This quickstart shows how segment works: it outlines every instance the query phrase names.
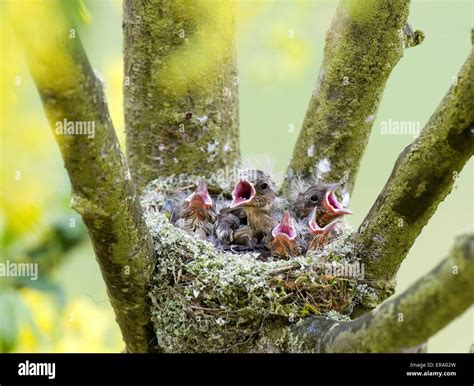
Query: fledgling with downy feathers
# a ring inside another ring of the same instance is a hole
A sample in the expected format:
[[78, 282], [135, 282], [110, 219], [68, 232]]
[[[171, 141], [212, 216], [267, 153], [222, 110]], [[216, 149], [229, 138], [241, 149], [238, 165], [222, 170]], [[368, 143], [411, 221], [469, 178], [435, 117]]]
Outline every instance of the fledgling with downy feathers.
[[228, 244], [254, 246], [260, 245], [266, 235], [270, 234], [275, 225], [281, 211], [281, 200], [276, 197], [276, 187], [270, 176], [259, 170], [248, 170], [241, 174], [239, 180], [235, 185], [232, 194], [232, 200], [229, 206], [220, 211], [215, 230], [217, 238], [224, 244]]
[[333, 238], [337, 236], [341, 217], [352, 213], [339, 202], [334, 192], [341, 184], [326, 184], [319, 181], [311, 185], [304, 183], [294, 189], [289, 211], [282, 212], [287, 201], [277, 197], [275, 185], [270, 176], [259, 170], [247, 170], [241, 174], [233, 189], [231, 201], [214, 200], [210, 197], [206, 182], [201, 179], [193, 193], [184, 191], [169, 198], [164, 207], [171, 207], [171, 222], [176, 226], [202, 239], [213, 242], [217, 247], [237, 253], [248, 252], [256, 252], [260, 256], [274, 256], [278, 258], [288, 259], [306, 253], [314, 253], [319, 251]]
[[310, 186], [300, 184], [294, 186], [293, 197], [291, 209], [300, 224], [307, 246], [306, 253], [313, 253], [322, 249], [329, 241], [333, 237], [337, 234], [337, 226], [341, 224], [340, 219], [347, 214], [352, 214], [352, 211], [343, 207], [342, 203], [336, 197], [335, 192], [340, 185], [339, 183], [327, 184], [318, 181]]
[[310, 186], [303, 191], [296, 192], [294, 201], [291, 207], [297, 219], [302, 220], [306, 219], [311, 213], [316, 206], [318, 213], [317, 222], [320, 227], [324, 227], [336, 219], [348, 214], [352, 214], [352, 211], [343, 207], [343, 206], [336, 197], [335, 192], [340, 185], [339, 183], [329, 184], [319, 183]]
[[303, 240], [294, 220], [289, 211], [286, 210], [279, 224], [274, 227], [271, 233], [268, 237], [268, 241], [266, 243], [267, 248], [270, 250], [272, 256], [278, 257], [284, 259], [288, 259], [292, 257], [296, 257], [302, 254], [303, 246]]
[[339, 219], [337, 218], [333, 220], [329, 223], [322, 227], [318, 223], [317, 217], [319, 212], [317, 206], [315, 206], [309, 217], [305, 234], [305, 238], [307, 243], [307, 248], [306, 253], [313, 253], [318, 251], [322, 249], [329, 241], [335, 234], [335, 229], [339, 222]]
[[206, 182], [201, 180], [194, 191], [181, 201], [181, 202], [173, 212], [171, 220], [174, 225], [179, 228], [184, 230], [188, 233], [194, 235], [203, 240], [210, 240], [213, 236], [213, 230], [214, 224], [217, 218], [217, 213], [215, 207], [214, 202], [209, 194]]

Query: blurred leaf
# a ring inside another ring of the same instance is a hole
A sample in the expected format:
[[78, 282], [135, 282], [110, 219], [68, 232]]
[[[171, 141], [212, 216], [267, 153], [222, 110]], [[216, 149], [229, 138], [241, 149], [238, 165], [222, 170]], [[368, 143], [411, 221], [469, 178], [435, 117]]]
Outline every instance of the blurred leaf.
[[80, 220], [73, 217], [61, 216], [49, 223], [43, 226], [40, 233], [29, 235], [17, 240], [16, 243], [4, 249], [6, 257], [17, 262], [26, 262], [39, 264], [41, 275], [50, 275], [52, 271], [56, 268], [69, 256], [68, 252], [86, 239], [86, 228]]
[[19, 294], [9, 289], [0, 293], [0, 352], [9, 352], [13, 350], [17, 342], [20, 320], [31, 318], [30, 313]]
[[70, 0], [68, 1], [64, 1], [60, 2], [61, 5], [64, 11], [73, 22], [74, 24], [78, 25], [82, 23], [85, 24], [90, 24], [92, 20], [92, 16], [88, 8], [83, 0]]
[[52, 281], [49, 277], [39, 277], [38, 280], [30, 280], [30, 278], [24, 277], [18, 277], [14, 285], [21, 288], [28, 288], [37, 290], [42, 291], [48, 293], [53, 297], [55, 302], [60, 308], [64, 308], [66, 304], [66, 295], [64, 289], [56, 283]]

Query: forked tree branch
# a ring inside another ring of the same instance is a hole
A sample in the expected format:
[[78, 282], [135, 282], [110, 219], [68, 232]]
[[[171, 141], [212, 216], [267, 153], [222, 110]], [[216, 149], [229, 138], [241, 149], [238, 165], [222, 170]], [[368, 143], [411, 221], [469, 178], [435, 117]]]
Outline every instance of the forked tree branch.
[[315, 352], [393, 352], [420, 345], [469, 308], [474, 300], [474, 234], [467, 234], [458, 237], [448, 257], [444, 260], [431, 272], [420, 279], [401, 295], [383, 304], [377, 309], [359, 318], [349, 322], [338, 322], [327, 318], [317, 317], [306, 319], [293, 330], [299, 350]]
[[155, 255], [149, 233], [142, 219], [142, 212], [130, 176], [126, 160], [120, 149], [108, 111], [103, 90], [103, 86], [92, 70], [73, 26], [59, 9], [56, 2], [35, 2], [28, 5], [28, 14], [16, 18], [15, 29], [26, 54], [29, 69], [41, 97], [44, 109], [56, 137], [72, 186], [72, 206], [82, 217], [88, 229], [99, 265], [128, 351], [133, 352], [150, 351], [155, 344], [150, 319], [150, 304], [147, 294], [154, 267]]
[[157, 177], [184, 173], [205, 175], [234, 165], [239, 155], [238, 112], [238, 84], [234, 41], [235, 19], [235, 1], [222, 2], [202, 0], [188, 2], [160, 0], [124, 0], [124, 99], [127, 142], [127, 154], [133, 176], [140, 188]]
[[474, 110], [471, 105], [474, 98], [474, 54], [472, 50], [457, 78], [421, 133], [419, 137], [400, 154], [389, 179], [355, 236], [356, 250], [365, 265], [365, 273], [368, 280], [378, 281], [383, 287], [383, 282], [388, 282], [394, 277], [400, 265], [424, 226], [435, 212], [439, 203], [449, 194], [458, 175], [465, 164], [473, 154]]
[[418, 44], [423, 40], [423, 34], [419, 31], [414, 32], [407, 24], [409, 9], [409, 0], [392, 1], [388, 0], [341, 0], [331, 26], [327, 34], [323, 62], [290, 163], [284, 187], [296, 176], [306, 179], [314, 177], [333, 182], [341, 180], [345, 181], [344, 192], [350, 194], [367, 144], [370, 132], [386, 82], [392, 70], [402, 56], [405, 48]]
[[[140, 187], [159, 174], [167, 175], [185, 172], [204, 173], [232, 164], [238, 155], [235, 65], [233, 34], [223, 28], [234, 25], [232, 6], [203, 1], [185, 3], [160, 0], [125, 0], [125, 104], [129, 158]], [[156, 337], [151, 327], [148, 291], [155, 263], [155, 254], [149, 232], [144, 223], [126, 161], [120, 150], [108, 112], [101, 84], [93, 72], [77, 36], [70, 37], [71, 26], [52, 6], [35, 3], [31, 8], [34, 18], [19, 18], [17, 32], [25, 48], [31, 73], [41, 96], [46, 114], [54, 131], [72, 184], [74, 208], [81, 214], [88, 229], [128, 351], [153, 351]], [[334, 181], [348, 172], [346, 191], [350, 191], [386, 79], [401, 55], [405, 44], [412, 45], [403, 28], [408, 14], [408, 1], [345, 0], [341, 4], [328, 38], [320, 85], [312, 102], [295, 153], [305, 151], [308, 157], [294, 158], [290, 168], [305, 175], [326, 158], [332, 168], [323, 176]], [[451, 172], [458, 172], [472, 152], [470, 140], [473, 118], [469, 103], [473, 95], [472, 54], [460, 74], [458, 85], [451, 90], [419, 138], [401, 156], [387, 185], [359, 232], [356, 244], [366, 266], [366, 274], [372, 280], [391, 280], [406, 252], [452, 184]], [[463, 312], [473, 302], [473, 236], [465, 236], [459, 239], [450, 257], [401, 296], [384, 304], [381, 308], [353, 321], [343, 323], [317, 317], [304, 320], [292, 333], [298, 350], [331, 352], [356, 351], [393, 351], [418, 345]], [[403, 219], [403, 229], [398, 235], [391, 220]], [[76, 129], [93, 124], [94, 131], [80, 134]], [[209, 62], [212, 52], [222, 52], [218, 60]], [[217, 28], [219, 36], [207, 34]], [[171, 237], [167, 242], [177, 245]]]

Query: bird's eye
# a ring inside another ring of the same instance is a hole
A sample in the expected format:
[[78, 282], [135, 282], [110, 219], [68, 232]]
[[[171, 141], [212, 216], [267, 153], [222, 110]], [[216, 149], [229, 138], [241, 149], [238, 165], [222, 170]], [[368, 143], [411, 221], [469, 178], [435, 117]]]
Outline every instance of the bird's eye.
[[317, 202], [319, 199], [319, 195], [317, 194], [313, 194], [310, 198], [312, 202]]
[[262, 183], [260, 186], [260, 188], [264, 191], [268, 189], [269, 185], [266, 183]]

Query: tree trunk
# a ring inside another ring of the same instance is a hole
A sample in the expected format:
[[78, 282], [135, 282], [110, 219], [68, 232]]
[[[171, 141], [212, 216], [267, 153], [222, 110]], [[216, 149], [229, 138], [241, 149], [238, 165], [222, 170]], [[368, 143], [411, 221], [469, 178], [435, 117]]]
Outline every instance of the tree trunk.
[[125, 0], [124, 5], [124, 96], [127, 154], [133, 176], [140, 188], [154, 178], [184, 173], [205, 175], [227, 167], [233, 167], [239, 155], [238, 117], [238, 82], [234, 41], [235, 19], [235, 4], [231, 2], [215, 2], [204, 0], [192, 2], [157, 0], [150, 1], [136, 0]]

